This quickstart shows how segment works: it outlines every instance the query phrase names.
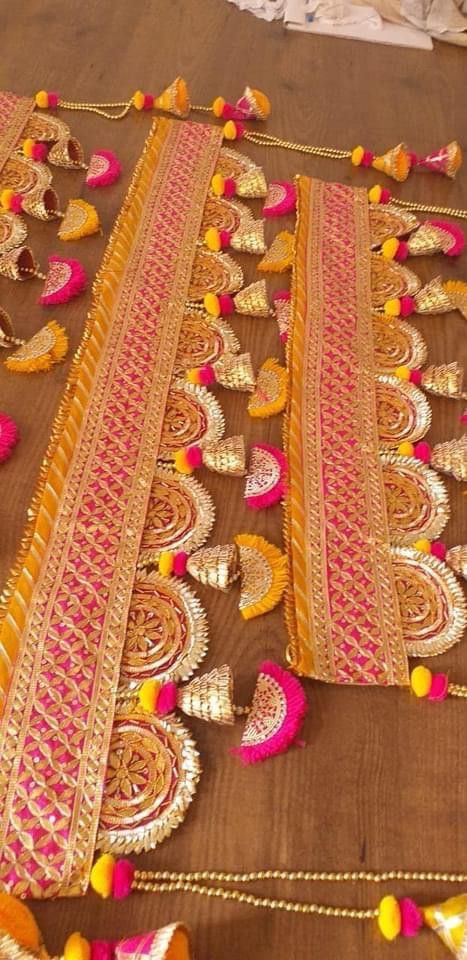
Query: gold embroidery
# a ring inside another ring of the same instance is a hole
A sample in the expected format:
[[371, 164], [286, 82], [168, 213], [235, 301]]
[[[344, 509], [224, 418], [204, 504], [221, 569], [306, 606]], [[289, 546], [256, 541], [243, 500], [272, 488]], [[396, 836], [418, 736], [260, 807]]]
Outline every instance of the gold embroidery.
[[207, 199], [204, 210], [200, 234], [202, 237], [209, 228], [214, 227], [221, 231], [227, 231], [232, 234], [236, 232], [242, 224], [246, 224], [253, 221], [253, 214], [248, 206], [236, 200], [231, 200], [221, 197], [210, 196]]
[[432, 555], [428, 555], [407, 547], [392, 547], [392, 553], [396, 585], [405, 644], [409, 656], [430, 656], [442, 653], [461, 640], [467, 623], [467, 607], [462, 588], [454, 575], [445, 564]]
[[189, 476], [182, 476], [164, 467], [157, 467], [153, 479], [138, 561], [138, 567], [144, 567], [157, 562], [161, 552], [165, 550], [182, 550], [190, 552], [203, 545], [210, 535], [215, 519], [214, 505], [211, 496], [200, 482]]
[[414, 458], [401, 457], [393, 454], [385, 453], [382, 458], [386, 505], [391, 541], [397, 544], [409, 544], [420, 538], [434, 539], [440, 536], [449, 519], [449, 500], [445, 485], [436, 472]]
[[425, 365], [428, 353], [425, 341], [420, 333], [415, 327], [403, 320], [391, 320], [376, 311], [373, 315], [373, 326], [375, 357], [375, 364], [377, 369], [383, 372], [393, 372], [395, 368], [402, 365], [417, 369]]
[[391, 204], [384, 205], [380, 204], [369, 204], [369, 211], [370, 237], [371, 248], [380, 247], [386, 239], [402, 236], [411, 232], [417, 228], [419, 222], [416, 216], [409, 210], [400, 208], [395, 205]]
[[240, 290], [243, 284], [243, 272], [241, 268], [228, 254], [214, 252], [200, 247], [197, 251], [194, 263], [188, 291], [188, 299], [193, 300], [202, 300], [207, 292], [211, 292], [215, 294], [234, 293]]
[[370, 258], [371, 274], [371, 299], [374, 307], [383, 307], [387, 300], [405, 295], [415, 295], [421, 287], [421, 283], [418, 277], [409, 268], [384, 258], [376, 254], [372, 254]]
[[201, 311], [187, 311], [184, 317], [179, 340], [174, 371], [175, 376], [184, 375], [188, 369], [213, 363], [225, 353], [236, 354], [240, 352], [240, 344], [230, 324], [221, 318], [213, 318]]
[[414, 384], [389, 375], [378, 375], [376, 382], [376, 398], [378, 429], [381, 445], [386, 448], [397, 448], [402, 441], [415, 442], [425, 436], [430, 426], [431, 420], [431, 408], [425, 396]]
[[163, 422], [159, 454], [159, 458], [163, 460], [172, 460], [176, 451], [190, 445], [202, 442], [221, 439], [224, 432], [224, 419], [221, 407], [218, 402], [209, 391], [204, 387], [187, 383], [177, 382], [171, 389], [169, 394]]
[[27, 228], [23, 219], [18, 215], [4, 211], [0, 212], [0, 255], [8, 252], [16, 247], [21, 246], [27, 237]]

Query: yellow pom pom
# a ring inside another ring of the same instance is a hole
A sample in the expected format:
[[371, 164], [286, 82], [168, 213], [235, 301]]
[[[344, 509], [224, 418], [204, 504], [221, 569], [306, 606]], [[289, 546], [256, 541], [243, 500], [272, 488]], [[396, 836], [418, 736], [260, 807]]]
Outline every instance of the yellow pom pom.
[[181, 473], [187, 475], [193, 473], [193, 467], [190, 466], [187, 456], [186, 452], [183, 448], [182, 450], [176, 452], [174, 456], [174, 465], [176, 470]]
[[23, 142], [23, 148], [22, 146], [24, 156], [30, 158], [32, 157], [33, 148], [35, 144], [34, 140], [30, 138], [26, 138]]
[[222, 112], [225, 104], [225, 100], [221, 96], [217, 96], [213, 102], [212, 107], [212, 111], [215, 116], [219, 118], [222, 116]]
[[201, 381], [199, 368], [192, 368], [187, 371], [186, 377], [189, 382], [196, 385], [200, 384]]
[[403, 441], [398, 448], [398, 453], [402, 456], [413, 457], [414, 453], [414, 445], [409, 441]]
[[170, 576], [173, 571], [173, 556], [172, 552], [168, 551], [163, 551], [160, 555], [158, 565], [159, 569], [159, 573], [163, 576]]
[[205, 238], [205, 242], [209, 249], [218, 253], [221, 249], [220, 232], [216, 227], [211, 227], [206, 231]]
[[1, 205], [4, 210], [11, 210], [11, 202], [13, 198], [14, 194], [14, 190], [7, 188], [2, 191], [0, 195], [0, 201]]
[[215, 294], [209, 293], [204, 296], [204, 305], [206, 310], [210, 315], [215, 317], [219, 317], [221, 312], [220, 308], [220, 304], [219, 297]]
[[417, 697], [422, 698], [426, 697], [430, 691], [432, 680], [432, 673], [427, 667], [420, 665], [413, 669], [410, 676], [410, 684], [412, 691]]
[[44, 109], [48, 108], [48, 94], [46, 90], [42, 90], [35, 94], [35, 102], [37, 107]]
[[387, 316], [392, 317], [396, 317], [400, 316], [400, 308], [401, 310], [400, 300], [397, 298], [392, 298], [385, 302], [384, 307], [384, 311]]
[[419, 551], [428, 555], [431, 551], [431, 542], [426, 538], [420, 538], [413, 544], [414, 548]]
[[85, 938], [84, 939], [78, 931], [69, 936], [65, 944], [64, 951], [64, 960], [90, 960], [91, 954], [91, 950], [89, 942]]
[[383, 242], [381, 249], [383, 256], [387, 259], [391, 260], [395, 258], [397, 251], [399, 247], [399, 239], [393, 237]]
[[382, 189], [380, 185], [374, 185], [368, 192], [368, 197], [370, 202], [375, 204], [379, 204], [381, 197], [382, 193]]
[[231, 120], [224, 125], [223, 132], [224, 138], [230, 141], [233, 141], [237, 139], [237, 128], [234, 122]]
[[411, 371], [409, 367], [405, 365], [397, 366], [394, 371], [394, 375], [399, 379], [407, 381], [410, 380]]
[[352, 150], [351, 157], [351, 161], [354, 166], [358, 166], [361, 164], [364, 154], [364, 148], [360, 145]]
[[399, 905], [397, 899], [391, 895], [387, 895], [380, 901], [378, 915], [378, 925], [381, 932], [385, 939], [389, 941], [393, 940], [399, 935], [401, 928], [401, 914]]
[[144, 710], [150, 713], [154, 713], [156, 709], [157, 699], [161, 684], [160, 682], [154, 679], [151, 679], [144, 681], [139, 690], [139, 694], [138, 695], [140, 704]]
[[90, 882], [92, 889], [104, 899], [108, 898], [112, 892], [112, 880], [115, 861], [111, 854], [107, 853], [100, 856], [92, 868], [90, 876]]
[[215, 174], [212, 178], [211, 182], [211, 186], [213, 193], [217, 196], [223, 196], [224, 192], [225, 182], [224, 177], [220, 174]]
[[145, 99], [144, 94], [141, 90], [137, 90], [131, 99], [135, 108], [140, 111], [144, 109], [144, 103]]

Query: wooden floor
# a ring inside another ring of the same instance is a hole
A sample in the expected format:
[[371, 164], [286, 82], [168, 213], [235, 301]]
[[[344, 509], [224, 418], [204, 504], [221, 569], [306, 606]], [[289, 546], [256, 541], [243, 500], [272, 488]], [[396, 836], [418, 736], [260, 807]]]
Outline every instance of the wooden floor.
[[[358, 143], [381, 150], [404, 139], [418, 152], [431, 150], [466, 132], [465, 52], [439, 43], [431, 53], [301, 36], [243, 14], [223, 0], [141, 0], [132, 4], [107, 0], [30, 0], [24, 10], [11, 3], [3, 8], [2, 85], [28, 95], [45, 86], [75, 100], [123, 100], [138, 88], [156, 93], [179, 73], [188, 79], [194, 102], [209, 103], [217, 93], [235, 99], [247, 82], [267, 91], [274, 113], [266, 129], [285, 137], [347, 149]], [[308, 683], [310, 711], [305, 730], [306, 747], [257, 768], [243, 769], [228, 753], [240, 734], [190, 723], [201, 752], [204, 770], [197, 796], [182, 827], [155, 852], [138, 861], [154, 868], [248, 870], [272, 867], [347, 870], [358, 868], [466, 870], [467, 748], [465, 703], [454, 701], [432, 707], [414, 701], [405, 691], [341, 689]], [[284, 958], [296, 960], [376, 960], [442, 956], [444, 948], [426, 932], [417, 947], [403, 940], [388, 948], [371, 923], [265, 912], [182, 894], [174, 895], [135, 895], [123, 905], [99, 901], [91, 894], [82, 900], [35, 904], [34, 910], [52, 952], [61, 950], [65, 937], [76, 928], [89, 937], [115, 938], [182, 918], [192, 927], [198, 960], [266, 960]], [[13, 459], [0, 470], [0, 572], [4, 578], [14, 557], [51, 423], [68, 370], [65, 364], [47, 375], [20, 379], [0, 368], [0, 407], [17, 418], [23, 439]], [[281, 609], [246, 626], [240, 620], [233, 597], [205, 596], [213, 635], [208, 666], [230, 661], [238, 679], [238, 701], [248, 702], [257, 665], [264, 655], [282, 659], [286, 639]], [[69, 248], [94, 272], [149, 126], [149, 117], [133, 113], [127, 120], [113, 124], [85, 113], [65, 116], [87, 148], [115, 148], [126, 172], [120, 185], [96, 196], [105, 236]], [[242, 530], [256, 531], [280, 543], [280, 508], [253, 518], [242, 505], [242, 483], [207, 477], [206, 483], [218, 503], [217, 543]], [[368, 185], [378, 181], [378, 174], [355, 171], [345, 162], [315, 160], [283, 151], [255, 151], [247, 151], [264, 165], [269, 178], [290, 178], [297, 172]], [[455, 184], [436, 176], [415, 175], [394, 194], [420, 201], [467, 207], [465, 167]], [[0, 280], [0, 303], [12, 312], [19, 334], [33, 333], [44, 320], [36, 301], [39, 282], [20, 285]], [[454, 317], [423, 322], [433, 360], [466, 359], [464, 322]], [[261, 892], [356, 906], [376, 905], [378, 888], [335, 889], [264, 885]], [[229, 433], [245, 431], [247, 438], [280, 442], [280, 422], [248, 423], [244, 397], [222, 397]], [[236, 318], [235, 329], [256, 363], [279, 352], [275, 325]], [[459, 403], [435, 402], [432, 441], [460, 435]], [[90, 298], [57, 310], [52, 316], [64, 323], [76, 347]], [[464, 539], [467, 529], [461, 519], [465, 501], [452, 482], [453, 516], [445, 537], [451, 545]], [[62, 249], [51, 223], [31, 230], [31, 242], [38, 253]], [[467, 680], [467, 649], [463, 644], [439, 661], [461, 682]], [[426, 279], [442, 269], [447, 276], [467, 276], [466, 256], [460, 263], [422, 263], [420, 269]], [[83, 182], [80, 174], [59, 172], [55, 179], [63, 199], [77, 194]], [[448, 894], [446, 887], [415, 885], [409, 892], [423, 903]]]

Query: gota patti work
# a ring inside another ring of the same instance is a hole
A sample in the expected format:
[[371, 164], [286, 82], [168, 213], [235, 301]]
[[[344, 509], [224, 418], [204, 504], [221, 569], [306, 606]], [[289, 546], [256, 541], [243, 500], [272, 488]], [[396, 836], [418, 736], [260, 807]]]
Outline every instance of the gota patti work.
[[95, 846], [128, 614], [169, 389], [206, 197], [221, 145], [221, 130], [212, 127], [158, 120], [148, 141], [114, 232], [95, 289], [94, 306], [59, 417], [34, 526], [8, 607], [0, 639], [16, 664], [3, 710], [0, 731], [0, 885], [22, 896], [45, 897], [83, 893], [87, 887]]
[[288, 538], [291, 582], [287, 606], [290, 641], [289, 658], [299, 673], [330, 682], [361, 684], [408, 684], [408, 667], [399, 615], [385, 507], [382, 466], [379, 458], [372, 315], [370, 293], [370, 240], [367, 191], [305, 178], [298, 178], [298, 213], [291, 335], [289, 339], [290, 400], [286, 437], [290, 476], [286, 528]]

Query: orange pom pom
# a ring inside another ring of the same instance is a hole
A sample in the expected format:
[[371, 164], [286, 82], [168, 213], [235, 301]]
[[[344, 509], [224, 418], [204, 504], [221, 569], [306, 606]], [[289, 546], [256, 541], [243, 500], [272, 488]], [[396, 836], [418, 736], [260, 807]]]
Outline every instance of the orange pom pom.
[[0, 195], [0, 201], [1, 205], [4, 210], [10, 210], [12, 201], [14, 196], [14, 190], [7, 188], [2, 191]]
[[218, 317], [221, 315], [220, 301], [218, 295], [211, 293], [207, 293], [204, 298], [204, 305], [206, 310], [211, 316]]
[[174, 465], [176, 470], [181, 473], [188, 475], [192, 473], [194, 468], [190, 463], [185, 448], [176, 452], [174, 456]]
[[32, 158], [33, 154], [33, 149], [35, 144], [34, 140], [30, 138], [26, 138], [23, 142], [22, 148], [24, 156], [28, 158]]
[[199, 368], [190, 368], [187, 372], [186, 376], [188, 381], [193, 384], [198, 385], [201, 383], [201, 377]]

